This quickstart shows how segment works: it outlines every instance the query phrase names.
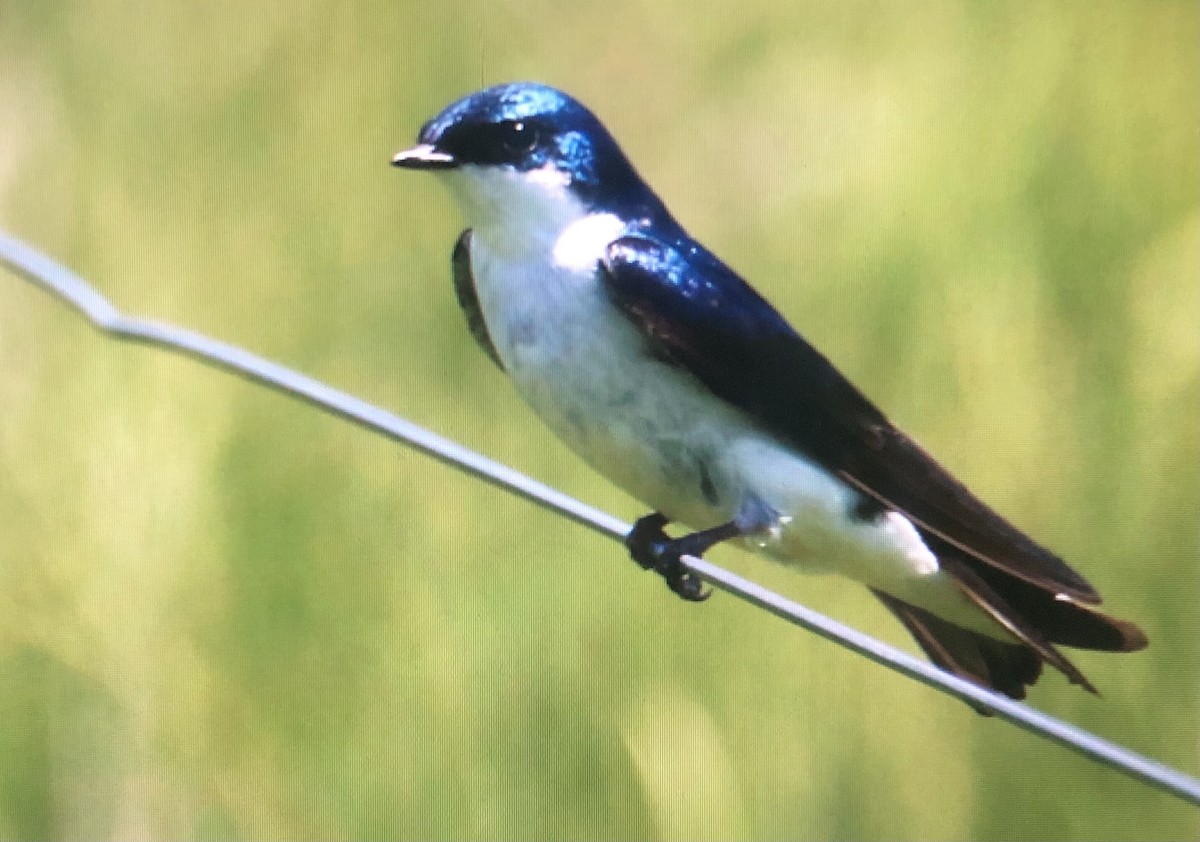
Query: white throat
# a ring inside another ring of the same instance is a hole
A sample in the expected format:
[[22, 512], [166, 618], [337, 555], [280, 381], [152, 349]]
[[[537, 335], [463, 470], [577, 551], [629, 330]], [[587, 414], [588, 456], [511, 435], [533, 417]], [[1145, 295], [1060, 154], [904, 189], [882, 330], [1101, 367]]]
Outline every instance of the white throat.
[[621, 233], [625, 225], [613, 214], [591, 213], [570, 190], [570, 176], [551, 165], [525, 172], [499, 167], [484, 167], [469, 165], [443, 174], [474, 236], [485, 241], [489, 250], [512, 259], [551, 260], [561, 268], [581, 270], [595, 265], [609, 242]]

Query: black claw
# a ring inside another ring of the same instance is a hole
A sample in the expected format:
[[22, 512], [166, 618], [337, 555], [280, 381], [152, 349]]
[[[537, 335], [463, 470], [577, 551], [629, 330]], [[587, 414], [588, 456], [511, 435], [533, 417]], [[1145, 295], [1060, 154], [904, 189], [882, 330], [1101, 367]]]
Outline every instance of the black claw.
[[708, 599], [712, 594], [712, 590], [705, 587], [703, 581], [695, 574], [683, 567], [681, 563], [676, 559], [678, 571], [663, 574], [670, 589], [685, 600], [693, 602], [702, 602]]
[[633, 559], [644, 569], [653, 570], [662, 576], [671, 590], [686, 601], [702, 602], [711, 596], [711, 590], [705, 588], [702, 580], [683, 565], [680, 558], [684, 555], [698, 555], [702, 552], [688, 536], [678, 539], [671, 539], [662, 528], [670, 521], [663, 515], [656, 512], [639, 519], [625, 539], [625, 543]]

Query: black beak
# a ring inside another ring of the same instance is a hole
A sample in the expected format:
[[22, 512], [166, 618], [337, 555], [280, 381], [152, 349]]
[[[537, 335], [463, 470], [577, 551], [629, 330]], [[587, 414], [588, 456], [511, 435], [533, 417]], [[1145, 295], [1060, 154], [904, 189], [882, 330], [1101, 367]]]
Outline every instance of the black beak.
[[437, 170], [450, 169], [456, 167], [458, 163], [454, 156], [437, 149], [431, 144], [421, 144], [400, 152], [393, 157], [391, 162], [393, 166], [411, 169], [423, 170]]

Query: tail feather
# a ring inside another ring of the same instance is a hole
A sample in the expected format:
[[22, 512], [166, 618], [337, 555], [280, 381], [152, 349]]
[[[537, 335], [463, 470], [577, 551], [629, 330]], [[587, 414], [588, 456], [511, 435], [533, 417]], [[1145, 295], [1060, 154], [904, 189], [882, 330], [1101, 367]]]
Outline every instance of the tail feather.
[[[944, 670], [1019, 700], [1026, 697], [1025, 687], [1036, 682], [1042, 671], [1042, 658], [1030, 647], [1022, 643], [1007, 643], [947, 622], [924, 610], [904, 602], [876, 589], [874, 594], [893, 612], [915, 639], [932, 662]], [[977, 712], [987, 714], [985, 710], [976, 707]]]
[[1017, 699], [1025, 698], [1025, 688], [1038, 680], [1045, 662], [1088, 691], [1097, 694], [1095, 687], [1054, 645], [1103, 651], [1126, 652], [1144, 649], [1148, 639], [1134, 623], [1109, 616], [1089, 606], [1059, 596], [1000, 570], [982, 565], [944, 545], [937, 547], [941, 569], [952, 577], [966, 596], [1015, 638], [1006, 642], [953, 624], [925, 610], [877, 590], [873, 593], [897, 616], [932, 661], [941, 668]]
[[1034, 622], [1034, 618], [1027, 617], [1014, 610], [971, 566], [953, 555], [948, 555], [939, 559], [942, 570], [951, 575], [964, 594], [1004, 628], [1037, 654], [1044, 661], [1064, 674], [1070, 681], [1097, 695], [1097, 690], [1075, 666], [1055, 648]]
[[1018, 614], [1035, 622], [1039, 631], [1050, 642], [1080, 649], [1114, 652], [1130, 652], [1142, 650], [1148, 645], [1147, 637], [1135, 623], [1110, 616], [1094, 608], [1067, 598], [1057, 596], [1025, 581], [980, 565], [974, 572]]

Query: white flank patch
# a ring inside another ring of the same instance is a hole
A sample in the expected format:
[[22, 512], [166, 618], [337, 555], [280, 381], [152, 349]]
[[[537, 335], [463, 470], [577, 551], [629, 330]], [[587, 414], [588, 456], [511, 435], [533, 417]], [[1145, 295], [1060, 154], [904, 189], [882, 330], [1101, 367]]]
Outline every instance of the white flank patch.
[[608, 245], [624, 231], [625, 223], [616, 215], [604, 213], [593, 213], [585, 216], [570, 224], [564, 229], [555, 242], [553, 249], [553, 259], [556, 266], [578, 270], [590, 269], [602, 258]]
[[911, 563], [914, 572], [920, 575], [929, 575], [935, 573], [940, 569], [936, 556], [926, 546], [919, 533], [910, 521], [898, 512], [891, 511], [886, 514], [886, 524], [884, 528], [896, 538], [897, 543]]

